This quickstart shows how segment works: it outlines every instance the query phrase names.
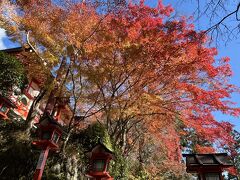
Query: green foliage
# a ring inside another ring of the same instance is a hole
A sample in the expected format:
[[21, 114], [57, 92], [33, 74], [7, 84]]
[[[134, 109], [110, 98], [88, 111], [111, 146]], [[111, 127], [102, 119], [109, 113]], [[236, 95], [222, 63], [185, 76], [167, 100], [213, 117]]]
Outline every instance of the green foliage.
[[138, 175], [137, 178], [139, 180], [145, 180], [150, 179], [150, 175], [147, 171], [143, 166], [141, 166], [138, 168], [137, 175]]
[[79, 143], [80, 144], [82, 144], [82, 147], [86, 150], [84, 151], [89, 151], [101, 140], [104, 145], [110, 150], [112, 151], [113, 150], [110, 137], [105, 127], [102, 125], [98, 123], [95, 123], [90, 126], [85, 130], [77, 133], [73, 135], [72, 140]]
[[20, 61], [13, 57], [5, 53], [0, 51], [0, 92], [1, 90], [2, 94], [6, 94], [8, 91], [12, 90], [13, 86], [16, 86], [21, 88], [22, 89], [26, 83], [26, 76], [24, 68]]
[[122, 155], [121, 151], [117, 148], [115, 148], [114, 151], [114, 159], [110, 162], [109, 173], [110, 171], [112, 178], [113, 176], [115, 180], [116, 179], [127, 180], [128, 179], [129, 171], [129, 167], [130, 163], [129, 159], [123, 156]]
[[160, 180], [171, 180], [169, 179], [174, 180], [191, 180], [192, 178], [192, 176], [191, 175], [186, 173], [184, 174], [175, 174], [174, 172], [170, 171], [168, 172], [163, 173], [165, 174], [159, 174], [159, 177], [161, 177]]
[[32, 176], [37, 162], [37, 157], [38, 153], [31, 150], [31, 139], [28, 137], [22, 132], [22, 128], [23, 128], [22, 124], [12, 123], [1, 121], [0, 124], [0, 167], [1, 179], [13, 179], [31, 179]]
[[60, 155], [55, 153], [50, 155], [48, 159], [45, 166], [45, 171], [44, 171], [42, 179], [59, 180], [63, 180], [67, 178], [64, 177], [64, 173], [60, 170], [62, 170], [61, 159], [61, 157], [59, 156]]

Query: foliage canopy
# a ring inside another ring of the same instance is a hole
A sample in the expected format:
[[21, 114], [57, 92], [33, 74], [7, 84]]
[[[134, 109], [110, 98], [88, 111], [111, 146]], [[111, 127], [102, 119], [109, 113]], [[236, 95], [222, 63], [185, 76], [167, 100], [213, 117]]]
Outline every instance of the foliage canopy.
[[120, 156], [128, 158], [137, 163], [138, 169], [144, 176], [150, 174], [152, 179], [161, 176], [168, 171], [179, 175], [184, 171], [181, 162], [181, 150], [186, 148], [180, 144], [181, 138], [185, 138], [187, 145], [198, 152], [213, 152], [217, 146], [221, 147], [224, 145], [233, 148], [234, 141], [231, 135], [232, 125], [227, 122], [218, 122], [213, 115], [213, 111], [219, 111], [223, 113], [238, 116], [240, 109], [232, 107], [233, 103], [226, 100], [231, 93], [240, 90], [228, 81], [232, 74], [229, 62], [229, 58], [215, 59], [218, 50], [207, 46], [208, 38], [203, 32], [197, 32], [187, 18], [170, 19], [169, 15], [173, 12], [172, 6], [164, 6], [160, 0], [157, 7], [149, 7], [142, 1], [138, 4], [131, 3], [113, 8], [88, 1], [44, 1], [40, 0], [34, 1], [11, 1], [3, 0], [0, 7], [0, 21], [3, 27], [9, 31], [14, 39], [24, 40], [23, 30], [28, 32], [31, 36], [30, 41], [37, 53], [45, 59], [51, 68], [57, 65], [56, 69], [58, 77], [56, 81], [57, 86], [62, 83], [66, 86], [71, 97], [71, 103], [74, 114], [85, 118], [83, 123], [76, 121], [72, 118], [68, 126], [68, 140], [89, 124], [98, 121], [106, 127], [114, 148], [118, 150]]

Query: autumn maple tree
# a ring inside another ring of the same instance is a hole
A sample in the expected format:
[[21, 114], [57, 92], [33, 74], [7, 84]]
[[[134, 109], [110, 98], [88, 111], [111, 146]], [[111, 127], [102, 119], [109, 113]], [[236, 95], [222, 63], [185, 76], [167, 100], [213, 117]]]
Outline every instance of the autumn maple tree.
[[[171, 19], [167, 18], [173, 11], [172, 6], [164, 6], [160, 0], [157, 7], [149, 7], [142, 1], [138, 4], [131, 3], [125, 4], [116, 4], [110, 8], [105, 4], [99, 4], [94, 1], [79, 2], [63, 1], [56, 2], [52, 1], [11, 1], [3, 0], [0, 7], [0, 23], [7, 30], [13, 38], [24, 41], [26, 33], [30, 36], [30, 41], [37, 54], [48, 64], [50, 70], [55, 66], [65, 61], [64, 72], [68, 72], [65, 80], [59, 80], [68, 87], [74, 104], [74, 115], [81, 115], [87, 124], [97, 121], [104, 125], [111, 137], [114, 146], [123, 157], [134, 158], [143, 170], [148, 172], [154, 177], [158, 177], [161, 173], [171, 170], [180, 174], [181, 151], [185, 148], [180, 144], [181, 137], [188, 137], [188, 143], [205, 141], [209, 143], [195, 143], [194, 150], [198, 152], [213, 152], [216, 147], [227, 146], [231, 148], [234, 143], [231, 133], [233, 127], [230, 123], [217, 121], [211, 113], [218, 111], [235, 116], [239, 116], [239, 109], [233, 107], [233, 103], [224, 99], [231, 97], [232, 92], [238, 91], [237, 87], [229, 83], [228, 79], [232, 74], [228, 58], [216, 59], [217, 50], [207, 46], [208, 38], [203, 32], [197, 32], [187, 18]], [[69, 125], [69, 137], [75, 132], [79, 130], [79, 123], [72, 118]], [[190, 133], [197, 137], [198, 141], [191, 139]]]

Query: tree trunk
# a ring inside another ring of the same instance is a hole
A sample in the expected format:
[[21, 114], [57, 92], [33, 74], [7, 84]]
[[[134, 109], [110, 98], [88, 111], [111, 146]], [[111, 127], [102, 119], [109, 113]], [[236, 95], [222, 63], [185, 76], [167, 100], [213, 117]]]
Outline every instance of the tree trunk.
[[42, 99], [46, 93], [46, 90], [42, 90], [44, 91], [40, 91], [39, 95], [34, 99], [32, 104], [29, 110], [25, 123], [25, 128], [26, 134], [30, 135], [30, 132], [33, 125], [34, 117], [36, 116], [37, 110], [36, 111], [37, 106]]

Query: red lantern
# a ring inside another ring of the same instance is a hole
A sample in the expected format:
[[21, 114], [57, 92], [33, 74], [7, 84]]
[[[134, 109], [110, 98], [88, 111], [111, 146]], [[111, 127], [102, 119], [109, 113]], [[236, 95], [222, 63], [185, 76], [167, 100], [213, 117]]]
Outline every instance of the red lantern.
[[108, 171], [108, 168], [110, 161], [113, 157], [113, 152], [103, 144], [99, 142], [92, 150], [92, 151], [87, 154], [90, 156], [90, 167], [89, 171], [87, 175], [96, 179], [97, 180], [113, 180]]
[[63, 132], [62, 127], [59, 123], [54, 120], [51, 116], [47, 114], [45, 117], [43, 117], [37, 125], [40, 139], [36, 141], [32, 142], [32, 144], [42, 150], [40, 155], [39, 158], [36, 170], [34, 174], [34, 180], [41, 180], [42, 175], [45, 165], [48, 156], [49, 150], [57, 151], [59, 148], [58, 142]]
[[56, 150], [59, 148], [58, 143], [59, 140], [63, 132], [62, 127], [59, 123], [54, 120], [51, 116], [48, 115], [44, 118], [37, 124], [36, 125], [38, 128], [39, 140], [33, 142], [32, 144], [36, 146], [41, 149], [45, 149], [47, 147], [52, 150]]

